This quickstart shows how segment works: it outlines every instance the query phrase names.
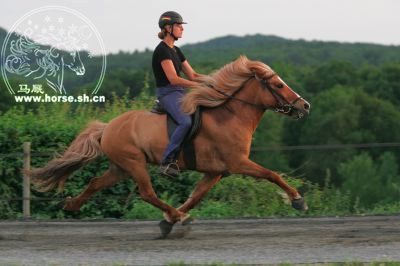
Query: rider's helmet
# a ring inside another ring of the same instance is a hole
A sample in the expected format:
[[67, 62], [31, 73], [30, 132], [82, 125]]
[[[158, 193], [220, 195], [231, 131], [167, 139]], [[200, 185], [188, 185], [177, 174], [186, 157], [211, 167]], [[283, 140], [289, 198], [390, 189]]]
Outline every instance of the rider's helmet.
[[182, 16], [178, 13], [174, 11], [167, 11], [162, 14], [159, 19], [159, 25], [160, 29], [163, 29], [166, 25], [181, 24], [186, 24], [186, 22], [183, 22]]

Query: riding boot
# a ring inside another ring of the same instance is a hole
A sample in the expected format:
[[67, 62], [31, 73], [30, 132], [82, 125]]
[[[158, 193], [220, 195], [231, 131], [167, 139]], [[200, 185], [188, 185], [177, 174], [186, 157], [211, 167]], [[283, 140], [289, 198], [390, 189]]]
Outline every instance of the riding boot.
[[161, 163], [159, 170], [159, 174], [170, 177], [178, 177], [180, 173], [180, 170], [178, 164], [178, 159], [179, 151], [177, 152], [172, 154], [164, 160]]
[[180, 170], [178, 165], [176, 160], [176, 162], [172, 162], [167, 164], [161, 164], [159, 168], [159, 174], [161, 174], [165, 176], [174, 178], [179, 177], [180, 173]]
[[180, 176], [180, 170], [178, 165], [177, 154], [179, 154], [179, 152], [178, 151], [176, 155], [175, 153], [172, 157], [173, 158], [169, 158], [162, 162], [159, 168], [159, 174], [166, 176], [175, 178]]

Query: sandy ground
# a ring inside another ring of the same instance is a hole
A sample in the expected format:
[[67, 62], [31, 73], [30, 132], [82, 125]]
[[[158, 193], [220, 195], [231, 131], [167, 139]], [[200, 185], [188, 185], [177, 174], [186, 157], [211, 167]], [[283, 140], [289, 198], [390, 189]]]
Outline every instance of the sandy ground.
[[285, 262], [302, 263], [361, 261], [400, 261], [400, 216], [317, 218], [259, 219], [196, 220], [191, 226], [176, 225], [168, 239], [162, 240], [156, 239], [159, 234], [158, 221], [118, 221], [114, 220], [98, 221], [0, 221], [0, 265], [161, 265], [171, 262], [181, 261], [198, 264], [216, 262], [250, 264], [268, 264]]

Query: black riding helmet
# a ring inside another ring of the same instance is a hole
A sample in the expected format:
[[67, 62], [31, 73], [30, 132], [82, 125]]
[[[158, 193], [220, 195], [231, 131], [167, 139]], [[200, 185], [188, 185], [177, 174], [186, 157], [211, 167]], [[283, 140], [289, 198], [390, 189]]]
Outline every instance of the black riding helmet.
[[159, 25], [160, 29], [163, 29], [166, 25], [181, 24], [188, 24], [185, 22], [183, 22], [182, 16], [178, 13], [174, 11], [167, 11], [162, 14], [159, 19]]

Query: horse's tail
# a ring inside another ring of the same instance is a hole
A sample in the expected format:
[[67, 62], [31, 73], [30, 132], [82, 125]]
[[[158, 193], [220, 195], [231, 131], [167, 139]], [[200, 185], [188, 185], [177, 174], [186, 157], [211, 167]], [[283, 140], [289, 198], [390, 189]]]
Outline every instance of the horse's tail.
[[64, 185], [69, 175], [89, 162], [93, 160], [102, 154], [100, 142], [103, 132], [107, 124], [98, 121], [94, 121], [81, 133], [78, 135], [65, 152], [52, 160], [45, 166], [41, 168], [32, 169], [29, 173], [38, 191], [45, 192], [55, 188], [57, 185], [59, 193], [64, 189]]

